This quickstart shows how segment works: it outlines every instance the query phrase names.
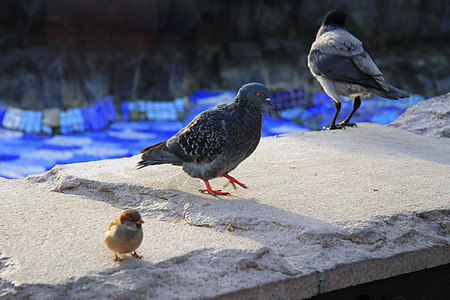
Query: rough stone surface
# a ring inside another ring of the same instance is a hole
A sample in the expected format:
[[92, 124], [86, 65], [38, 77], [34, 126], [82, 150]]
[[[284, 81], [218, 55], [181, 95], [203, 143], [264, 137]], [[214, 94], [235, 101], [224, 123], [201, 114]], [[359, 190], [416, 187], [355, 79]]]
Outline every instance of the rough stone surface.
[[[226, 187], [233, 195], [216, 197], [199, 193], [203, 183], [186, 175], [179, 167], [163, 165], [137, 170], [135, 166], [140, 157], [118, 159], [58, 166], [45, 173], [30, 176], [22, 180], [0, 180], [0, 297], [7, 299], [95, 298], [132, 299], [187, 299], [210, 298], [233, 299], [269, 299], [274, 296], [285, 299], [302, 299], [324, 292], [450, 263], [450, 191], [448, 181], [450, 170], [450, 140], [425, 137], [392, 127], [364, 123], [346, 130], [299, 133], [263, 138], [256, 151], [231, 174], [246, 184], [248, 189]], [[127, 208], [138, 208], [144, 220], [144, 239], [137, 252], [145, 257], [141, 260], [128, 256], [121, 263], [113, 262], [113, 254], [103, 245], [103, 234], [110, 221]], [[220, 187], [226, 180], [216, 179], [211, 181], [212, 187]]]
[[409, 108], [396, 120], [389, 125], [391, 126], [398, 127], [419, 134], [434, 137], [443, 137], [450, 138], [450, 93], [447, 94], [429, 99], [429, 100], [420, 102]]

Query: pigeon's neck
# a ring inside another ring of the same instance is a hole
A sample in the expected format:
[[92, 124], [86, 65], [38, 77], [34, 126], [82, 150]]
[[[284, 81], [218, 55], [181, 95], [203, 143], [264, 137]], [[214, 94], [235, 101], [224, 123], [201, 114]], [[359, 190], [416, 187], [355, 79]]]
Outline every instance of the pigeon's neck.
[[239, 116], [241, 120], [247, 129], [251, 132], [260, 132], [261, 131], [262, 119], [261, 107], [243, 107], [245, 108], [241, 108]]
[[[262, 117], [261, 110], [261, 106], [257, 109], [253, 107], [240, 106], [237, 102], [232, 102], [228, 109], [230, 109], [229, 113], [226, 119], [226, 124], [228, 136], [235, 137], [239, 137], [243, 139], [239, 143], [241, 147], [248, 143], [252, 144], [251, 149], [255, 150], [254, 149], [258, 143], [261, 135]], [[254, 152], [252, 151], [248, 152], [248, 150], [244, 151], [248, 153]], [[242, 149], [247, 149], [246, 146]]]
[[244, 103], [240, 101], [235, 101], [237, 106], [237, 110], [241, 112], [242, 113], [248, 113], [255, 114], [257, 115], [258, 113], [261, 114], [261, 106], [259, 105], [248, 105], [248, 103]]

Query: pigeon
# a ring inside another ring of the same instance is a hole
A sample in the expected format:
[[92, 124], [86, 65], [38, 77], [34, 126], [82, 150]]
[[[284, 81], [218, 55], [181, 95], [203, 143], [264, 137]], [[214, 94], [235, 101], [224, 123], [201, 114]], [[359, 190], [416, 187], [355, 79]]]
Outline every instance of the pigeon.
[[[346, 19], [347, 15], [345, 11], [339, 9], [335, 9], [330, 11], [326, 14], [318, 31], [314, 42], [311, 47], [308, 57], [308, 66], [312, 74], [319, 82], [328, 96], [332, 98], [335, 104], [335, 114], [333, 120], [329, 129], [341, 129], [347, 126], [357, 126], [349, 121], [361, 104], [361, 97], [366, 97], [372, 94], [385, 98], [395, 100], [402, 98], [409, 97], [409, 94], [385, 82], [384, 77], [367, 52], [363, 49], [361, 41], [348, 32], [346, 26]], [[341, 107], [340, 96], [354, 97], [352, 111], [343, 122], [336, 124], [336, 120]]]
[[246, 186], [228, 174], [255, 151], [260, 139], [262, 119], [261, 107], [264, 103], [273, 106], [270, 98], [268, 89], [262, 84], [253, 82], [243, 85], [232, 102], [218, 105], [197, 115], [189, 124], [169, 139], [141, 150], [142, 159], [137, 165], [138, 169], [151, 165], [164, 164], [170, 164], [182, 166], [184, 171], [192, 177], [202, 179], [206, 185], [206, 189], [200, 189], [202, 193], [206, 192], [212, 195], [229, 195], [229, 193], [218, 190], [213, 190], [208, 181], [219, 176], [225, 177], [236, 189], [236, 184], [244, 188]]
[[104, 241], [106, 245], [110, 250], [114, 251], [115, 257], [114, 261], [121, 261], [117, 254], [131, 253], [131, 255], [137, 258], [142, 258], [142, 256], [138, 255], [135, 250], [140, 246], [143, 236], [142, 224], [144, 223], [141, 218], [139, 212], [133, 209], [130, 209], [125, 211], [118, 217], [113, 220], [107, 229], [104, 237]]

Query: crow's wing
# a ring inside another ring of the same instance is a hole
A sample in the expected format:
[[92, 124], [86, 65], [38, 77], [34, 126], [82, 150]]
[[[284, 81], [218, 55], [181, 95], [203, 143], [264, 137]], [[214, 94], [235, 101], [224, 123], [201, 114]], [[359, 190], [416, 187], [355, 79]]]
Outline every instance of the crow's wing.
[[364, 50], [360, 41], [345, 30], [335, 30], [323, 34], [313, 43], [309, 57], [309, 61], [311, 66], [315, 72], [331, 80], [342, 81], [358, 84], [368, 87], [378, 89], [389, 90], [385, 82], [382, 74], [369, 55]]

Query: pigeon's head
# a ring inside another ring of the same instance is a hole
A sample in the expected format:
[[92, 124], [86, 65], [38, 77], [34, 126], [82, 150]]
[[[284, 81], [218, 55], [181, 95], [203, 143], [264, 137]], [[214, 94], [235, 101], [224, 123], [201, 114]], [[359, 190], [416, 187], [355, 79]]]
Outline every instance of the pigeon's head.
[[325, 16], [323, 20], [323, 26], [327, 26], [341, 28], [346, 28], [346, 20], [347, 14], [344, 10], [338, 9], [333, 9], [328, 12]]
[[274, 105], [269, 97], [269, 92], [266, 86], [262, 84], [253, 82], [254, 83], [248, 83], [242, 86], [239, 90], [235, 100], [241, 105], [248, 107], [256, 107], [260, 108], [264, 104], [268, 104], [272, 106]]

